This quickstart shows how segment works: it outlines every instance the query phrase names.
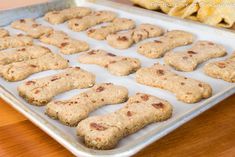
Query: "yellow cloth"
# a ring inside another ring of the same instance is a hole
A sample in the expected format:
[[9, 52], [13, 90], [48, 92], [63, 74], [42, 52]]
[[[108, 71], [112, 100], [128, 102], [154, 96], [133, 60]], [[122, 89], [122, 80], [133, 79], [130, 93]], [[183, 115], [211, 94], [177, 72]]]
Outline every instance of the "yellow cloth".
[[235, 21], [235, 0], [130, 0], [132, 1], [136, 4], [148, 9], [153, 10], [160, 10], [164, 12], [171, 16], [175, 16], [188, 19], [195, 20], [211, 25], [223, 27], [232, 27]]
[[172, 0], [131, 0], [133, 3], [143, 7], [150, 10], [160, 10], [166, 13], [168, 13], [170, 9], [171, 7], [172, 9], [171, 3], [169, 3], [167, 2]]

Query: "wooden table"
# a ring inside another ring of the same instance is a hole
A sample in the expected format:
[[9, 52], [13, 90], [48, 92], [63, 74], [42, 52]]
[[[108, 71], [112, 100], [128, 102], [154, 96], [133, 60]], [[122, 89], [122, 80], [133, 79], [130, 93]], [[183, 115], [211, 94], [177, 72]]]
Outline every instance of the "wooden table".
[[[234, 157], [235, 155], [235, 103], [235, 95], [233, 95], [216, 106], [194, 119], [184, 125], [163, 138], [154, 143], [135, 155], [137, 157], [146, 156], [170, 157], [174, 156], [175, 157], [193, 156], [197, 157], [201, 156], [212, 157]], [[42, 156], [68, 157], [73, 155], [62, 146], [33, 124], [23, 116], [12, 108], [9, 104], [0, 99], [0, 156], [8, 157], [15, 156], [25, 156], [29, 157]], [[0, 0], [0, 9], [3, 7], [11, 7], [15, 4], [16, 0]], [[21, 0], [21, 4], [27, 0]], [[30, 1], [32, 2], [41, 1], [43, 0]], [[124, 2], [126, 0], [118, 0]]]

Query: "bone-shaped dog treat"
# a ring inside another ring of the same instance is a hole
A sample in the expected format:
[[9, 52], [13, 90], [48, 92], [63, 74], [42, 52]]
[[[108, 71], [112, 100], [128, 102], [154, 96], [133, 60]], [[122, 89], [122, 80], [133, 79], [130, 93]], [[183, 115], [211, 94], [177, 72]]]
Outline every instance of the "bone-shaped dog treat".
[[172, 113], [172, 107], [170, 103], [164, 100], [158, 98], [154, 96], [140, 93], [138, 93], [134, 96], [130, 97], [125, 106], [115, 112], [106, 115], [96, 116], [90, 117], [80, 122], [77, 127], [77, 134], [83, 138], [84, 138], [85, 144], [89, 147], [97, 149], [110, 149], [114, 148], [119, 141], [126, 136], [134, 133], [138, 131], [144, 127], [152, 123], [166, 120], [171, 117]]
[[89, 37], [99, 40], [105, 40], [108, 35], [111, 34], [121, 31], [131, 29], [135, 27], [135, 22], [133, 20], [124, 18], [117, 18], [113, 20], [114, 21], [105, 26], [101, 26], [101, 27], [88, 30], [87, 33]]
[[56, 47], [60, 48], [61, 52], [65, 54], [72, 54], [88, 50], [89, 49], [89, 45], [86, 42], [74, 39], [68, 36], [68, 35], [61, 31], [54, 31], [52, 32], [44, 35], [40, 37], [40, 41], [42, 41], [44, 43], [56, 46]]
[[141, 64], [139, 60], [135, 58], [125, 57], [121, 56], [117, 56], [111, 53], [109, 53], [103, 50], [92, 50], [92, 51], [84, 53], [79, 56], [79, 62], [86, 64], [94, 64], [107, 68], [110, 73], [121, 76], [128, 75], [134, 72], [140, 68], [141, 66]]
[[157, 58], [161, 57], [167, 52], [177, 47], [187, 45], [192, 43], [194, 39], [194, 36], [190, 33], [184, 31], [178, 30], [175, 30], [168, 32], [157, 40], [149, 42], [144, 43], [139, 46], [137, 52], [147, 57], [152, 58]]
[[38, 79], [28, 81], [22, 84], [18, 87], [19, 95], [26, 99], [28, 102], [35, 105], [40, 106], [47, 104], [53, 97], [61, 93], [71, 90], [76, 89], [87, 88], [93, 86], [95, 83], [95, 76], [91, 73], [81, 69], [78, 67], [74, 67], [76, 68], [68, 68], [66, 69], [62, 72], [58, 74]]
[[185, 72], [193, 71], [197, 66], [199, 64], [213, 58], [220, 57], [226, 55], [226, 49], [221, 45], [216, 44], [208, 41], [198, 41], [194, 46], [187, 51], [175, 52], [172, 51], [165, 54], [164, 59], [165, 63], [172, 66], [176, 69], [182, 71], [187, 71]]
[[91, 9], [90, 8], [82, 7], [72, 7], [74, 8], [70, 8], [59, 11], [55, 11], [47, 12], [49, 13], [45, 14], [44, 19], [48, 21], [49, 23], [54, 24], [59, 24], [71, 19], [76, 18], [80, 18], [84, 16], [89, 15], [91, 13]]
[[117, 17], [117, 14], [113, 12], [109, 11], [98, 11], [91, 14], [80, 19], [72, 19], [68, 21], [68, 27], [73, 30], [78, 32], [81, 31], [87, 30], [87, 29], [92, 27], [93, 26], [103, 23], [107, 22], [111, 22], [113, 20]]
[[19, 35], [12, 36], [8, 36], [1, 38], [0, 39], [0, 50], [2, 50], [10, 48], [14, 48], [19, 47], [32, 45], [33, 43], [33, 38], [32, 38], [28, 36], [26, 36], [22, 34], [17, 34]]
[[215, 78], [222, 79], [229, 82], [235, 82], [235, 51], [230, 58], [227, 59], [222, 61], [218, 61], [209, 63], [204, 66], [204, 72], [208, 75]]
[[156, 64], [148, 68], [143, 68], [139, 69], [136, 73], [136, 81], [139, 83], [150, 86], [164, 89], [169, 91], [175, 94], [178, 99], [186, 103], [195, 103], [201, 100], [201, 99], [210, 97], [212, 94], [212, 90], [209, 84], [193, 79], [181, 76], [169, 70], [166, 66], [158, 64]]
[[9, 36], [9, 32], [6, 30], [2, 28], [0, 28], [0, 38], [4, 37]]
[[96, 85], [92, 88], [68, 100], [57, 101], [53, 101], [48, 104], [47, 105], [46, 110], [46, 114], [53, 118], [58, 119], [64, 124], [71, 126], [75, 126], [79, 123], [78, 122], [88, 117], [89, 113], [105, 105], [122, 103], [126, 101], [128, 97], [128, 91], [125, 87], [121, 86], [114, 85], [110, 83], [105, 83], [97, 85]]
[[108, 44], [113, 47], [119, 49], [126, 49], [130, 47], [131, 47], [132, 44], [137, 43], [143, 40], [148, 38], [157, 37], [163, 34], [163, 29], [162, 29], [158, 26], [150, 24], [142, 24], [135, 28], [135, 29], [124, 32], [113, 34], [108, 35], [106, 41], [107, 39]]
[[11, 24], [11, 28], [12, 27], [19, 30], [26, 32], [26, 34], [34, 38], [38, 38], [44, 34], [48, 34], [48, 33], [53, 31], [53, 29], [49, 27], [45, 26], [43, 26], [40, 24], [36, 23], [34, 19], [28, 18], [24, 19], [21, 19], [16, 21]]
[[1, 51], [0, 54], [0, 65], [4, 65], [9, 64], [15, 62], [25, 61], [26, 60], [38, 58], [46, 54], [51, 52], [48, 48], [40, 46], [32, 45], [34, 46], [28, 46], [19, 48], [15, 48], [10, 50]]
[[63, 69], [68, 67], [68, 61], [63, 58], [60, 55], [51, 53], [48, 53], [36, 59], [32, 59], [20, 62], [16, 62], [9, 64], [0, 66], [0, 75], [5, 79], [9, 81], [17, 81], [22, 80], [35, 73], [37, 73], [43, 71], [50, 70]]

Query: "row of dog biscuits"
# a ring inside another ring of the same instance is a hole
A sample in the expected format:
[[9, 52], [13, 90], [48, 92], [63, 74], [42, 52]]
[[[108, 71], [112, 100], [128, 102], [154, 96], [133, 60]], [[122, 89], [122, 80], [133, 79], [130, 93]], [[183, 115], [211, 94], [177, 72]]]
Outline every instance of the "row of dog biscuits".
[[133, 20], [125, 18], [116, 18], [110, 23], [104, 26], [103, 26], [96, 28], [89, 29], [87, 32], [88, 36], [95, 39], [100, 40], [105, 40], [108, 35], [111, 34], [121, 31], [126, 30], [133, 29], [135, 26], [135, 22]]
[[77, 40], [70, 37], [65, 33], [61, 31], [53, 31], [47, 34], [42, 35], [39, 39], [42, 42], [48, 44], [53, 45], [61, 49], [59, 50], [64, 54], [72, 54], [88, 50], [89, 48], [89, 44], [83, 41]]
[[221, 45], [217, 44], [207, 41], [198, 41], [188, 50], [179, 52], [175, 52], [171, 51], [167, 53], [164, 57], [164, 62], [169, 65], [173, 67], [178, 70], [187, 72], [195, 70], [195, 69], [197, 66], [199, 64], [213, 58], [221, 57], [226, 55], [226, 49]]
[[150, 38], [161, 36], [163, 33], [163, 29], [158, 26], [150, 24], [142, 24], [137, 27], [137, 28], [124, 32], [111, 34], [107, 36], [107, 39], [106, 39], [109, 45], [115, 48], [120, 49], [125, 49], [129, 48], [132, 44], [137, 43], [145, 39]]
[[73, 67], [63, 70], [61, 73], [50, 76], [45, 77], [28, 81], [25, 82], [19, 86], [18, 87], [19, 95], [23, 97], [25, 99], [30, 103], [34, 105], [40, 106], [45, 105], [55, 96], [59, 94], [70, 90], [77, 89], [85, 88], [93, 86], [95, 83], [95, 75], [92, 74], [78, 67]]
[[8, 49], [9, 48], [13, 48], [25, 46], [33, 45], [33, 38], [30, 37], [22, 34], [20, 34], [11, 36], [0, 37], [0, 50]]
[[74, 8], [69, 8], [59, 11], [52, 11], [45, 14], [44, 19], [48, 21], [49, 23], [54, 24], [59, 24], [71, 19], [76, 18], [81, 18], [85, 16], [90, 14], [93, 11], [89, 8], [85, 7], [72, 7]]
[[49, 27], [45, 26], [43, 26], [40, 24], [36, 23], [34, 19], [28, 18], [24, 19], [22, 19], [15, 21], [11, 23], [11, 27], [25, 32], [28, 35], [34, 38], [38, 38], [43, 35], [46, 34], [47, 34], [53, 31], [53, 29]]
[[[90, 89], [68, 100], [52, 101], [46, 105], [46, 114], [55, 119], [59, 119], [64, 124], [71, 126], [77, 126], [77, 134], [85, 139], [86, 146], [98, 149], [112, 149], [123, 137], [136, 132], [147, 125], [152, 123], [166, 120], [171, 117], [173, 108], [167, 101], [158, 98], [150, 95], [138, 93], [134, 96], [128, 98], [128, 90], [124, 87], [115, 85], [111, 83], [101, 83], [103, 84], [96, 85]], [[51, 100], [54, 96], [66, 91], [78, 88], [84, 88], [93, 86], [94, 82], [94, 76], [88, 72], [82, 71], [83, 73], [78, 73], [74, 74], [76, 70], [81, 70], [78, 68], [70, 68], [59, 74], [35, 80], [28, 81], [18, 87], [18, 90], [21, 96], [34, 105], [44, 105]], [[125, 102], [127, 99], [129, 100], [124, 107], [115, 112], [108, 115], [98, 116], [87, 118], [91, 112], [102, 106], [110, 104], [116, 104]], [[65, 83], [65, 79], [70, 80], [71, 86]], [[85, 74], [86, 80], [84, 77]], [[106, 134], [106, 136], [102, 135]]]
[[103, 50], [91, 50], [93, 51], [86, 52], [80, 55], [79, 57], [79, 61], [80, 63], [89, 64], [94, 64], [107, 68], [109, 72], [115, 75], [122, 76], [128, 75], [134, 72], [140, 68], [141, 66], [141, 64], [139, 60], [135, 58], [125, 57], [121, 56], [117, 56], [111, 53], [109, 53]]
[[97, 25], [102, 23], [109, 22], [113, 21], [117, 16], [117, 14], [113, 12], [103, 10], [105, 11], [100, 11], [94, 12], [87, 16], [85, 16], [82, 18], [75, 18], [68, 21], [68, 27], [73, 30], [77, 32], [84, 31], [92, 27], [93, 26]]

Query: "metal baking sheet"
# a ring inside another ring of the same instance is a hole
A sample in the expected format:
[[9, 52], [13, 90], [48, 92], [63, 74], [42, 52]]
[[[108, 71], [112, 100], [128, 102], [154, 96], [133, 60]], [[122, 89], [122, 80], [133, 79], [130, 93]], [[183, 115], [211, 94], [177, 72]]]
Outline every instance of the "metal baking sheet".
[[[86, 70], [94, 73], [97, 77], [97, 83], [106, 82], [111, 82], [120, 85], [126, 86], [129, 90], [129, 95], [133, 95], [137, 92], [145, 92], [167, 100], [173, 105], [174, 109], [172, 118], [164, 122], [152, 124], [142, 129], [136, 133], [127, 137], [120, 141], [116, 148], [109, 150], [96, 150], [90, 149], [85, 146], [80, 138], [76, 136], [75, 128], [68, 127], [63, 125], [56, 120], [52, 120], [44, 114], [45, 107], [37, 107], [29, 104], [19, 96], [16, 87], [24, 81], [10, 83], [0, 78], [0, 93], [1, 97], [30, 120], [60, 143], [74, 154], [81, 156], [130, 156], [162, 137], [216, 104], [231, 95], [235, 93], [235, 84], [229, 83], [222, 80], [210, 78], [202, 72], [203, 63], [198, 67], [196, 71], [187, 73], [174, 71], [185, 76], [203, 81], [210, 84], [213, 89], [213, 96], [198, 103], [192, 104], [186, 104], [177, 100], [174, 95], [167, 91], [142, 85], [135, 82], [135, 74], [123, 77], [119, 77], [111, 75], [104, 69], [95, 65], [87, 65], [78, 63], [77, 60], [80, 54], [68, 55], [62, 55], [56, 47], [41, 43], [37, 40], [34, 41], [37, 44], [43, 45], [49, 48], [55, 53], [59, 53], [65, 58], [70, 60], [70, 66], [79, 66]], [[97, 10], [101, 10], [105, 9], [114, 11], [118, 13], [120, 17], [126, 17], [135, 20], [137, 24], [143, 23], [151, 23], [156, 24], [162, 27], [166, 30], [179, 29], [191, 32], [197, 36], [197, 40], [208, 40], [225, 45], [229, 54], [225, 57], [210, 60], [210, 61], [221, 60], [227, 57], [231, 54], [234, 48], [235, 38], [235, 33], [224, 29], [220, 29], [192, 22], [169, 17], [165, 15], [149, 11], [104, 0], [58, 0], [27, 7], [4, 11], [0, 11], [0, 25], [5, 27], [12, 34], [23, 33], [6, 25], [14, 20], [27, 17], [35, 17], [39, 23], [52, 27], [57, 30], [62, 30], [67, 33], [73, 38], [80, 39], [87, 41], [93, 49], [101, 48], [118, 55], [135, 57], [140, 59], [143, 67], [152, 65], [157, 62], [163, 63], [162, 59], [149, 59], [142, 56], [136, 52], [136, 45], [126, 50], [118, 50], [111, 47], [104, 41], [98, 41], [90, 38], [83, 32], [74, 32], [67, 27], [66, 23], [58, 25], [52, 25], [43, 20], [40, 16], [49, 10], [60, 9], [70, 6], [87, 6]], [[114, 111], [123, 106], [123, 104], [111, 105], [103, 107], [92, 113], [90, 116], [108, 113]], [[58, 95], [53, 99], [67, 99], [85, 90], [74, 90]], [[51, 70], [35, 74], [25, 80], [29, 80], [58, 73], [59, 71]], [[177, 48], [177, 50], [182, 50], [188, 48], [188, 46]], [[148, 39], [153, 40], [158, 38]]]

